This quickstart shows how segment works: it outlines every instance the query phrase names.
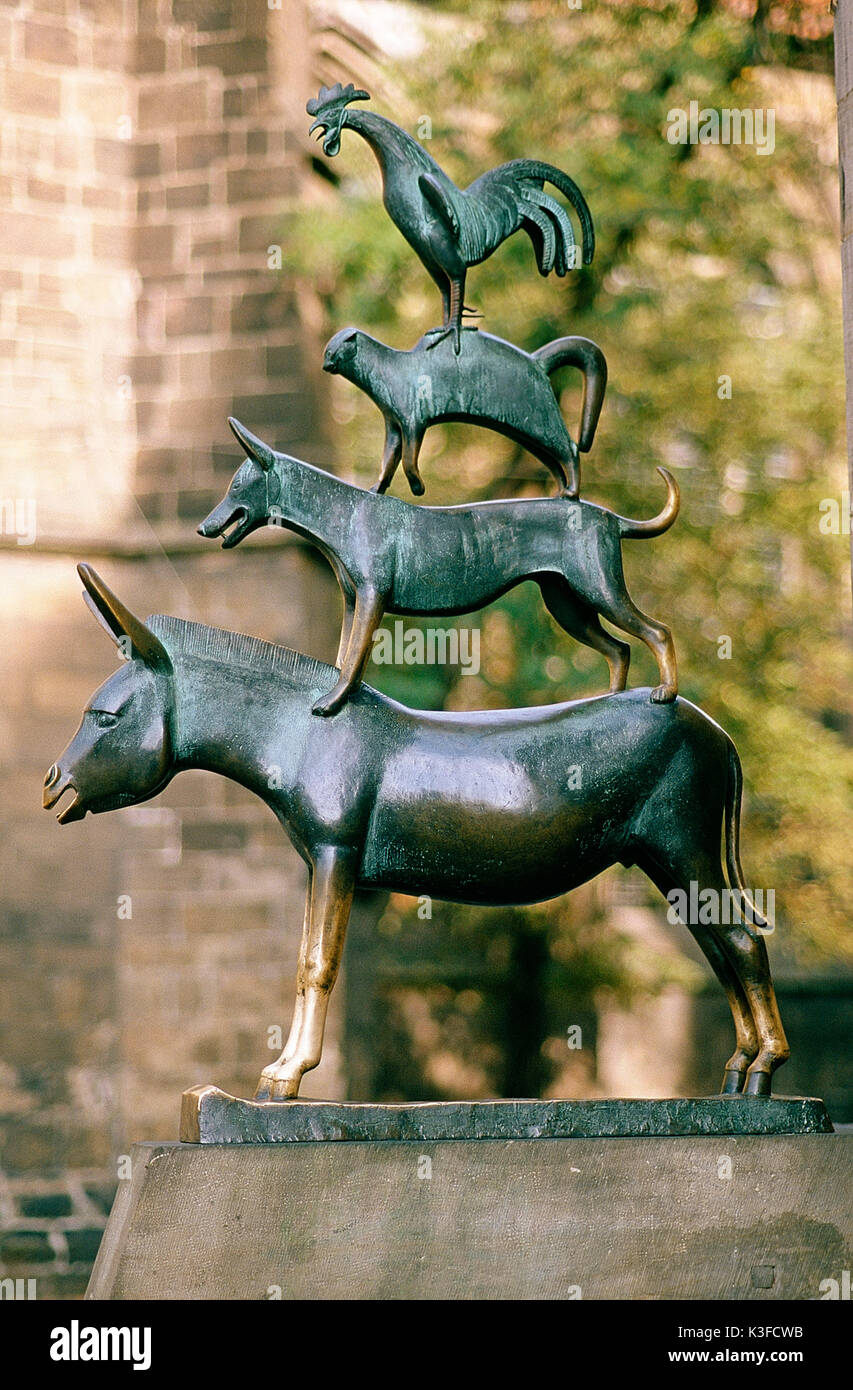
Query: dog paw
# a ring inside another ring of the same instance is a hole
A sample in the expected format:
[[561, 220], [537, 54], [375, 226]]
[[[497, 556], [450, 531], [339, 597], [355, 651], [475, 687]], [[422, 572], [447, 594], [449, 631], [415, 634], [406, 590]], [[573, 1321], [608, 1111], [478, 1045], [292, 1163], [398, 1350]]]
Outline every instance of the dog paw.
[[336, 714], [344, 704], [346, 699], [346, 695], [336, 695], [332, 693], [320, 699], [312, 706], [312, 714], [322, 717], [330, 717]]
[[656, 703], [668, 703], [674, 701], [677, 695], [677, 687], [673, 684], [661, 684], [652, 691], [650, 698], [651, 702]]

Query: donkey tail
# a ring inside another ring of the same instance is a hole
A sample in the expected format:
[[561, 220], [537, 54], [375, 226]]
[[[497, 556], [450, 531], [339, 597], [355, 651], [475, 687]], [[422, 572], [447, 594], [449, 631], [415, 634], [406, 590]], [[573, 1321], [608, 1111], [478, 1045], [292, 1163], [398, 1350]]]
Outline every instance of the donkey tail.
[[592, 340], [579, 336], [570, 336], [555, 340], [538, 349], [532, 354], [549, 376], [561, 367], [568, 365], [577, 367], [582, 371], [584, 385], [578, 441], [579, 452], [588, 452], [591, 448], [602, 406], [607, 382], [607, 365], [603, 352]]
[[755, 905], [747, 893], [740, 857], [740, 823], [743, 779], [740, 758], [733, 742], [727, 736], [729, 761], [725, 808], [725, 829], [726, 863], [730, 889], [738, 892], [740, 899], [740, 915], [745, 922], [755, 925], [760, 931], [771, 933], [774, 929], [773, 925]]
[[678, 515], [680, 504], [680, 491], [672, 474], [664, 466], [658, 466], [657, 471], [663, 478], [667, 487], [667, 500], [661, 512], [655, 517], [648, 520], [636, 520], [617, 516], [621, 537], [626, 538], [653, 538], [663, 533], [669, 529]]

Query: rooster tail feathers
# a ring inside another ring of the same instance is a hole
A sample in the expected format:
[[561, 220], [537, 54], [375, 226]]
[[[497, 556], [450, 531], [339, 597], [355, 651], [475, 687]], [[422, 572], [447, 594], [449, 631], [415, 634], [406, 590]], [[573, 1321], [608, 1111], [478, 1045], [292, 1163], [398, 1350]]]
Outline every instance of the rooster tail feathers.
[[[595, 235], [593, 221], [586, 199], [573, 179], [554, 166], [544, 162], [532, 160], [514, 161], [520, 178], [534, 182], [536, 188], [541, 191], [544, 183], [550, 183], [565, 196], [575, 211], [581, 224], [583, 242], [582, 263], [586, 265], [592, 261], [595, 247]], [[543, 195], [548, 199], [548, 203], [565, 216], [562, 209], [549, 195]], [[574, 246], [574, 236], [570, 245]]]
[[[550, 263], [544, 269], [540, 258], [540, 273], [545, 275], [553, 268], [559, 276], [563, 276], [576, 264], [575, 253], [576, 240], [571, 222], [565, 210], [553, 197], [538, 189], [529, 189], [524, 191], [525, 201], [536, 205], [540, 217], [544, 216], [551, 227], [551, 237], [554, 243], [554, 254], [550, 259]], [[538, 218], [530, 218], [540, 224]]]
[[558, 268], [560, 264], [566, 263], [560, 246], [561, 255], [558, 261], [558, 239], [555, 233], [554, 224], [544, 211], [537, 206], [525, 207], [522, 225], [533, 243], [540, 274], [545, 278], [557, 264], [557, 274], [566, 273]]

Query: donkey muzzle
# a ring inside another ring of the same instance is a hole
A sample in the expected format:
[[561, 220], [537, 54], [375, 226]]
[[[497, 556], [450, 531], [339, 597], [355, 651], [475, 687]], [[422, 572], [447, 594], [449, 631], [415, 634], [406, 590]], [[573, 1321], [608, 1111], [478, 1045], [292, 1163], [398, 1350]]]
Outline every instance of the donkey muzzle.
[[53, 764], [46, 774], [43, 791], [43, 809], [50, 809], [56, 806], [66, 791], [72, 790], [76, 793], [73, 799], [57, 817], [58, 823], [63, 824], [70, 820], [78, 819], [86, 813], [78, 809], [79, 798], [70, 773], [63, 773], [61, 769], [57, 764]]

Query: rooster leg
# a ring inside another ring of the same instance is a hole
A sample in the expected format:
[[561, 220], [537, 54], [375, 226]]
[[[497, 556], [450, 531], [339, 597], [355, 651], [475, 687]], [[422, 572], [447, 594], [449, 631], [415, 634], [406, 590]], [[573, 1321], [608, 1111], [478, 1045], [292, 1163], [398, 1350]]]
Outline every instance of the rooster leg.
[[452, 278], [451, 283], [450, 303], [448, 319], [454, 334], [454, 350], [457, 357], [461, 350], [461, 336], [465, 279], [464, 274], [461, 279]]
[[432, 339], [427, 346], [431, 349], [446, 338], [453, 335], [455, 355], [459, 355], [461, 348], [461, 340], [463, 305], [465, 284], [465, 275], [459, 278], [451, 278], [449, 298], [444, 291], [442, 292], [445, 314], [445, 321], [441, 329], [430, 330], [428, 336]]

